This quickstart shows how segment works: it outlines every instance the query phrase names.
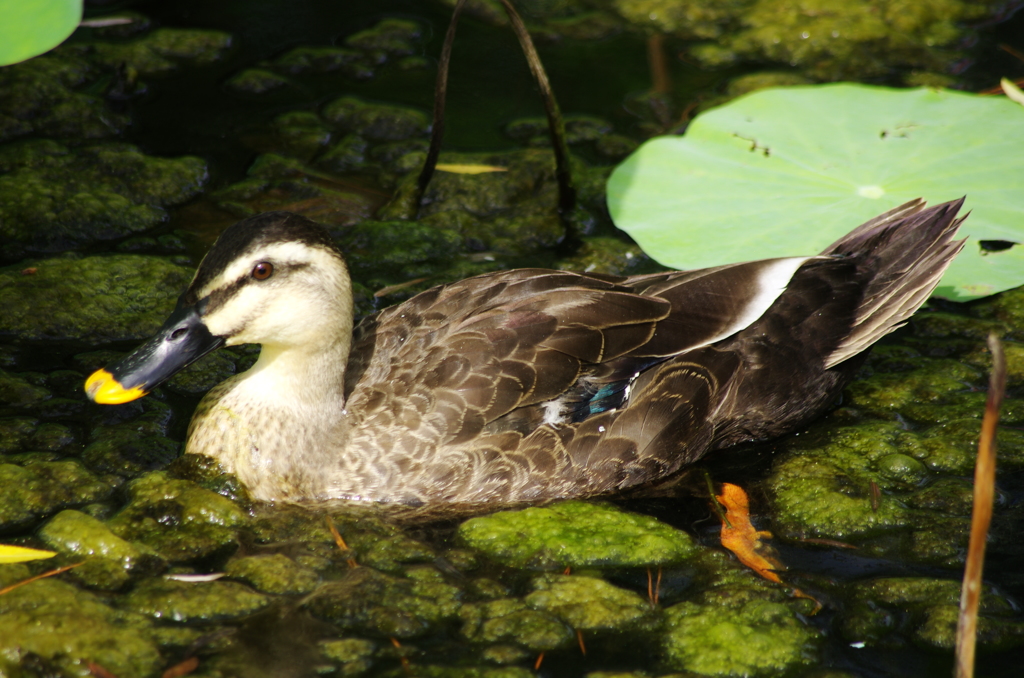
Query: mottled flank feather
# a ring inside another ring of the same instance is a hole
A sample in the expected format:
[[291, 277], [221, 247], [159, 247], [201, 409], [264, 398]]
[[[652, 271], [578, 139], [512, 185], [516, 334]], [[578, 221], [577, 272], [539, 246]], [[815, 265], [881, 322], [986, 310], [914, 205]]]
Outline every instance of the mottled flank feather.
[[[513, 502], [611, 493], [667, 476], [712, 450], [782, 434], [823, 413], [853, 375], [870, 345], [905, 321], [926, 300], [963, 243], [954, 239], [962, 200], [929, 208], [915, 200], [862, 225], [817, 256], [749, 262], [696, 271], [617, 277], [535, 269], [498, 272], [431, 289], [363, 321], [348, 340], [345, 318], [327, 318], [318, 338], [324, 355], [314, 364], [301, 362], [299, 349], [274, 347], [252, 372], [231, 379], [208, 394], [193, 421], [187, 451], [215, 456], [262, 500], [314, 501], [345, 497], [411, 504]], [[239, 223], [225, 244], [218, 243], [199, 271], [196, 284], [215, 285], [236, 257], [259, 257], [261, 249], [288, 238], [326, 252], [343, 273], [343, 260], [314, 225], [297, 216], [278, 213]], [[273, 294], [288, 295], [298, 324], [329, 312], [308, 299], [331, 298], [305, 270], [296, 269], [293, 283], [281, 282]], [[231, 300], [222, 292], [222, 307], [210, 317], [211, 326], [253, 326], [247, 311], [229, 315]], [[305, 375], [301, 386], [290, 387], [295, 374]], [[244, 285], [253, 296], [264, 287]], [[278, 346], [270, 335], [264, 346]]]

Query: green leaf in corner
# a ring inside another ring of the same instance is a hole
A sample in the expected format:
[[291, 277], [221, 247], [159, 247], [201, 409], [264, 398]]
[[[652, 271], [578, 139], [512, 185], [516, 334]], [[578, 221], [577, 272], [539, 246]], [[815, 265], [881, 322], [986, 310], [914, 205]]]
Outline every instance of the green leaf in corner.
[[0, 0], [0, 66], [17, 63], [46, 52], [62, 43], [77, 27], [82, 17], [83, 0]]
[[41, 550], [17, 546], [0, 544], [0, 564], [9, 564], [54, 557], [56, 553], [51, 551]]
[[816, 253], [857, 225], [908, 200], [921, 197], [932, 204], [967, 196], [966, 210], [971, 212], [960, 233], [970, 239], [941, 282], [935, 294], [962, 302], [1024, 284], [1024, 155], [1018, 141], [1024, 138], [1024, 110], [1004, 97], [989, 97], [925, 88], [904, 90], [849, 84], [762, 89], [696, 117], [683, 136], [659, 137], [645, 143], [612, 173], [607, 188], [609, 209], [617, 226], [631, 235], [646, 252], [668, 267], [691, 269], [753, 259]]

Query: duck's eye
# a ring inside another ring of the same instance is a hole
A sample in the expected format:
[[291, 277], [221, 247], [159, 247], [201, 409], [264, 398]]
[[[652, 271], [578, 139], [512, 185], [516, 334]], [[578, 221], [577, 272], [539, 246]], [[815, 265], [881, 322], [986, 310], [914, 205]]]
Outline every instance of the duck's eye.
[[273, 264], [266, 262], [261, 262], [256, 264], [252, 272], [252, 277], [258, 280], [267, 280], [273, 273], [274, 269]]

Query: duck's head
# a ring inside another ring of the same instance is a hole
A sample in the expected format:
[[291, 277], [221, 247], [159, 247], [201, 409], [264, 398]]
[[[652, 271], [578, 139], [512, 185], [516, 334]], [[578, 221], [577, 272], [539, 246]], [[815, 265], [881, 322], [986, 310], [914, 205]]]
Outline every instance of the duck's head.
[[179, 298], [175, 309], [154, 337], [123, 358], [89, 376], [85, 388], [90, 398], [100, 404], [120, 404], [139, 398], [193, 362], [221, 346], [253, 343], [284, 350], [314, 348], [328, 336], [344, 336], [351, 328], [352, 308], [351, 285], [344, 259], [328, 234], [309, 219], [286, 212], [269, 212], [241, 221], [224, 231], [200, 265], [188, 289]]

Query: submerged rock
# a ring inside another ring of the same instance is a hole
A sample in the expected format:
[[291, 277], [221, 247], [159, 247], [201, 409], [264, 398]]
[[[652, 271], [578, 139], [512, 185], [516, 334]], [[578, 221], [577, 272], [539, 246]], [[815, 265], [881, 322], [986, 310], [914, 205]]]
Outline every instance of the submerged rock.
[[85, 562], [72, 571], [72, 576], [87, 586], [111, 590], [120, 589], [131, 580], [161, 572], [165, 566], [162, 560], [149, 550], [120, 538], [99, 520], [79, 511], [65, 510], [53, 517], [39, 532], [39, 536], [46, 545], [62, 554], [70, 562]]
[[404, 577], [391, 576], [364, 565], [349, 570], [341, 579], [323, 584], [302, 604], [313, 616], [330, 622], [342, 629], [399, 638], [409, 638], [423, 635], [441, 623], [454, 618], [458, 611], [461, 592], [455, 587], [445, 582], [438, 571], [428, 566], [411, 567]]
[[690, 536], [650, 517], [620, 511], [607, 505], [572, 501], [545, 507], [528, 508], [520, 511], [507, 511], [468, 520], [459, 527], [458, 534], [468, 545], [481, 551], [495, 561], [511, 567], [538, 568], [610, 566], [619, 567], [655, 565], [686, 560], [696, 553], [697, 547]]
[[[55, 578], [48, 578], [13, 590], [0, 597], [0, 674], [16, 676], [25, 675], [26, 665], [47, 667], [48, 675], [84, 676], [95, 675], [88, 664], [93, 663], [119, 678], [142, 678], [158, 674], [163, 663], [148, 620], [144, 616], [107, 606], [97, 596]], [[0, 588], [27, 579], [31, 573], [24, 565], [5, 565], [0, 570]]]
[[563, 621], [546, 612], [530, 609], [523, 601], [512, 598], [504, 598], [492, 601], [464, 605], [459, 612], [463, 624], [460, 634], [471, 642], [491, 645], [507, 643], [536, 652], [551, 650], [568, 645], [573, 639], [573, 632]]
[[0, 269], [0, 289], [5, 301], [5, 312], [0, 315], [0, 335], [16, 335], [22, 340], [77, 340], [96, 345], [116, 341], [146, 339], [156, 331], [173, 308], [176, 299], [192, 277], [193, 271], [162, 258], [137, 255], [110, 255], [79, 258], [53, 258], [33, 263], [34, 274], [22, 275], [22, 265]]
[[651, 604], [635, 593], [615, 586], [599, 578], [577, 575], [561, 575], [547, 574], [534, 579], [533, 584], [534, 591], [525, 597], [525, 601], [530, 607], [547, 612], [562, 620], [571, 627], [578, 630], [595, 631], [620, 630], [653, 621], [653, 609]]
[[28, 255], [59, 252], [99, 242], [121, 238], [153, 227], [168, 217], [164, 207], [185, 201], [197, 194], [206, 180], [206, 165], [201, 159], [190, 157], [171, 159], [146, 156], [132, 145], [119, 143], [98, 144], [71, 149], [51, 141], [38, 140], [0, 149], [0, 166], [7, 170], [0, 178], [0, 262], [16, 261]]
[[159, 470], [128, 483], [129, 501], [106, 525], [121, 538], [144, 545], [171, 563], [183, 563], [232, 555], [238, 545], [236, 531], [246, 522], [245, 514], [237, 505], [222, 496], [187, 481], [174, 479]]
[[[0, 141], [6, 141], [34, 134], [78, 141], [100, 139], [117, 135], [128, 126], [128, 116], [110, 110], [106, 103], [99, 97], [76, 90], [94, 80], [98, 72], [88, 59], [70, 54], [57, 54], [52, 52], [18, 64], [0, 68]], [[0, 172], [10, 171], [9, 164], [0, 158]]]
[[270, 598], [236, 582], [213, 581], [209, 582], [191, 582], [173, 581], [154, 578], [139, 584], [125, 599], [125, 607], [147, 617], [185, 623], [206, 623], [233, 620], [250, 616], [271, 604]]
[[315, 571], [296, 562], [282, 554], [250, 556], [233, 560], [227, 565], [226, 572], [228, 576], [243, 581], [259, 591], [271, 594], [295, 595], [309, 593], [319, 584], [319, 577]]
[[[905, 646], [909, 643], [933, 649], [952, 651], [954, 647], [962, 582], [954, 579], [909, 578], [877, 578], [853, 585], [849, 602], [840, 622], [841, 633], [848, 641], [863, 643], [871, 647], [893, 649]], [[1024, 623], [1017, 619], [1016, 605], [986, 586], [981, 599], [978, 623], [978, 643], [987, 650], [1006, 649], [1024, 644]]]
[[720, 552], [707, 552], [701, 556], [701, 566], [711, 574], [694, 597], [664, 610], [665, 630], [662, 642], [663, 661], [672, 668], [706, 676], [774, 676], [791, 672], [816, 663], [821, 633], [801, 618], [813, 606], [810, 600], [788, 598], [781, 589], [759, 578], [749, 570], [729, 560]]
[[115, 42], [103, 42], [69, 45], [69, 50], [93, 50], [95, 61], [113, 69], [124, 63], [143, 75], [166, 74], [184, 64], [197, 66], [213, 63], [221, 58], [232, 43], [231, 35], [222, 31], [198, 29], [160, 28], [140, 38], [127, 43]]
[[34, 459], [30, 457], [21, 461], [20, 465], [10, 464], [0, 464], [0, 532], [7, 532], [28, 527], [43, 517], [72, 506], [79, 506], [104, 499], [113, 491], [111, 485], [89, 471], [78, 460], [51, 461]]

